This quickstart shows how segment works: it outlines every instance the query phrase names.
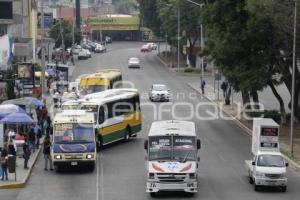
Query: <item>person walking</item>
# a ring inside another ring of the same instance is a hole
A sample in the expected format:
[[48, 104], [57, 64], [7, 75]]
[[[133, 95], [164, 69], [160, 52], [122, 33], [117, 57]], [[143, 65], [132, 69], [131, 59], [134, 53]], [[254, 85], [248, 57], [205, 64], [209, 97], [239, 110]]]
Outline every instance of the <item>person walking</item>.
[[201, 87], [202, 94], [204, 95], [205, 93], [205, 85], [206, 83], [204, 79], [202, 79], [200, 83]]
[[31, 152], [32, 150], [33, 154], [35, 152], [36, 140], [36, 134], [34, 132], [34, 127], [30, 127], [32, 128], [29, 128], [28, 137], [29, 148]]
[[227, 94], [228, 83], [225, 81], [223, 81], [221, 85], [221, 88], [223, 92], [223, 97], [226, 98]]
[[51, 145], [52, 145], [50, 140], [50, 136], [46, 136], [43, 144], [44, 145], [43, 150], [44, 157], [45, 161], [45, 166], [44, 170], [47, 171], [48, 169], [48, 161], [50, 165], [50, 169], [52, 172], [53, 168], [53, 165], [50, 153], [51, 149]]
[[15, 145], [12, 139], [10, 139], [8, 143], [8, 155], [11, 155], [16, 156], [16, 150]]
[[8, 157], [7, 144], [4, 144], [4, 146], [1, 152], [0, 159], [2, 174], [2, 179], [0, 180], [4, 181], [5, 180], [3, 179], [8, 180], [8, 176], [7, 161]]
[[25, 138], [25, 141], [23, 145], [23, 151], [24, 165], [24, 169], [28, 169], [28, 161], [30, 157], [31, 153], [29, 148], [27, 138]]
[[40, 127], [37, 123], [34, 128], [34, 131], [36, 139], [36, 149], [39, 149], [40, 141], [41, 136], [42, 138], [42, 132]]

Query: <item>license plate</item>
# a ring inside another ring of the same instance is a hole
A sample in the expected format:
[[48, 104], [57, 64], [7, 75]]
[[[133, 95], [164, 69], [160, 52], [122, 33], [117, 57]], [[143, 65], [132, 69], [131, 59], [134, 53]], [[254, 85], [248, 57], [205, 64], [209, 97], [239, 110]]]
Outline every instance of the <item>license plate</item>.
[[78, 163], [76, 162], [71, 162], [71, 165], [74, 166], [78, 165]]

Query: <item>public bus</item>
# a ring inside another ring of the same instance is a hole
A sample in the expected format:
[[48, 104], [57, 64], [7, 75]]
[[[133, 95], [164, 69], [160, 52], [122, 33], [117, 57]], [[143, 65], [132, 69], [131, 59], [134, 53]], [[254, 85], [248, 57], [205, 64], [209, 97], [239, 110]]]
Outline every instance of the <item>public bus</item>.
[[84, 165], [89, 170], [93, 171], [96, 163], [96, 144], [94, 135], [95, 129], [94, 117], [92, 113], [81, 110], [67, 110], [56, 114], [53, 121], [53, 147], [51, 152], [52, 156], [53, 163], [57, 171], [62, 167], [68, 167], [80, 165]]
[[92, 112], [94, 113], [96, 131], [96, 135], [97, 147], [99, 148], [105, 145], [121, 140], [128, 140], [132, 137], [136, 137], [142, 126], [142, 118], [140, 106], [140, 100], [139, 93], [137, 89], [114, 89], [87, 95], [83, 98], [84, 99], [68, 101], [62, 104], [62, 110], [75, 109], [80, 109]]
[[99, 92], [109, 89], [117, 88], [121, 88], [122, 86], [122, 74], [120, 70], [116, 69], [102, 69], [104, 70], [99, 70], [95, 73], [87, 76], [82, 77], [80, 80], [80, 88], [83, 93], [88, 94]]

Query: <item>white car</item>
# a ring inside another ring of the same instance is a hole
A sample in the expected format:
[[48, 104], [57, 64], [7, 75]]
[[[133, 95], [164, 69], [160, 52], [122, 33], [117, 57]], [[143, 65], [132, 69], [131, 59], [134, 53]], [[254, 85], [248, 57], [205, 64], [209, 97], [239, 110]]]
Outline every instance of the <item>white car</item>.
[[167, 85], [161, 84], [153, 84], [151, 87], [149, 94], [149, 99], [152, 101], [170, 101], [170, 94], [169, 89], [165, 86]]
[[128, 68], [140, 68], [140, 63], [139, 59], [135, 57], [131, 57], [130, 59], [129, 57], [128, 64]]
[[155, 43], [147, 43], [147, 44], [152, 50], [156, 50], [157, 48], [157, 44]]
[[106, 47], [105, 46], [100, 44], [96, 44], [95, 51], [95, 53], [101, 53], [106, 52]]
[[90, 52], [89, 51], [85, 49], [81, 49], [81, 50], [78, 54], [78, 59], [80, 60], [81, 59], [85, 59], [89, 58], [90, 54], [89, 56]]
[[82, 49], [83, 48], [79, 45], [75, 45], [72, 49], [73, 56], [74, 55], [78, 55], [79, 53]]

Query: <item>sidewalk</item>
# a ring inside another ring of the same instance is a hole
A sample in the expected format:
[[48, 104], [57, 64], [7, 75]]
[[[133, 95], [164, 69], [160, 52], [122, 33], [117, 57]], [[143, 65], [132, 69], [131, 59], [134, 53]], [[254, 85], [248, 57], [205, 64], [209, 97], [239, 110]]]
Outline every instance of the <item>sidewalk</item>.
[[[243, 106], [241, 94], [233, 92], [232, 96], [229, 101], [233, 100], [233, 104], [229, 105], [225, 105], [223, 93], [220, 87], [218, 91], [218, 84], [219, 88], [223, 80], [218, 81], [214, 81], [212, 66], [208, 66], [208, 71], [204, 73], [204, 78], [206, 82], [205, 91], [205, 97], [211, 102], [215, 104], [225, 113], [232, 118], [235, 123], [250, 135], [252, 135], [252, 121], [246, 120], [241, 117], [242, 109]], [[289, 153], [289, 142], [290, 130], [289, 125], [282, 125], [280, 128], [280, 147], [285, 156], [288, 161], [295, 169], [300, 170], [300, 124], [295, 125], [294, 130], [294, 158], [290, 160]], [[262, 91], [258, 91], [260, 103], [264, 105], [264, 110], [279, 110], [279, 104], [277, 100], [274, 96], [270, 88], [266, 88]], [[173, 68], [169, 68], [169, 70], [175, 72], [182, 80], [185, 83], [190, 87], [197, 92], [201, 94], [200, 83], [200, 73], [186, 73], [178, 72]], [[290, 111], [287, 105], [290, 100], [290, 96], [287, 89], [284, 85], [281, 85], [276, 87], [276, 88], [285, 102], [286, 112], [290, 112]], [[167, 67], [170, 60], [164, 60], [164, 58], [158, 56], [162, 63]]]
[[[252, 135], [252, 121], [246, 120], [241, 116], [243, 104], [238, 100], [239, 96], [234, 98], [233, 104], [229, 105], [225, 105], [223, 94], [221, 90], [218, 98], [217, 89], [214, 91], [213, 81], [209, 80], [207, 82], [206, 80], [205, 94], [204, 96], [210, 101], [214, 103], [224, 112], [231, 117], [236, 123], [239, 126], [244, 130], [250, 135]], [[280, 143], [281, 151], [286, 155], [285, 157], [288, 161], [295, 169], [300, 170], [300, 129], [299, 125], [295, 127], [294, 144], [294, 157], [292, 161], [287, 155], [289, 151], [289, 125], [285, 126], [280, 126]], [[201, 92], [199, 85], [199, 82], [193, 81], [192, 82], [190, 78], [185, 81], [187, 85], [200, 94]]]
[[24, 169], [24, 159], [21, 157], [17, 156], [16, 163], [16, 182], [15, 179], [15, 174], [13, 173], [8, 173], [8, 181], [4, 181], [0, 180], [0, 189], [6, 189], [21, 188], [25, 187], [25, 185], [26, 183], [29, 178], [33, 168], [42, 148], [41, 144], [40, 146], [41, 147], [34, 152], [36, 153], [32, 153], [28, 162], [28, 165], [29, 169]]
[[[28, 168], [30, 169], [24, 169], [24, 160], [22, 156], [23, 155], [22, 151], [17, 153], [21, 155], [19, 157], [17, 154], [16, 163], [16, 181], [15, 178], [15, 174], [13, 173], [8, 173], [8, 181], [4, 181], [0, 180], [0, 189], [10, 189], [21, 188], [25, 187], [26, 184], [30, 177], [31, 173], [34, 168], [34, 166], [43, 148], [42, 145], [44, 137], [43, 136], [40, 140], [40, 146], [33, 154], [32, 152], [28, 163]], [[52, 102], [51, 96], [46, 96], [46, 104], [49, 112], [52, 113], [50, 111], [53, 106], [52, 105], [53, 100]]]

